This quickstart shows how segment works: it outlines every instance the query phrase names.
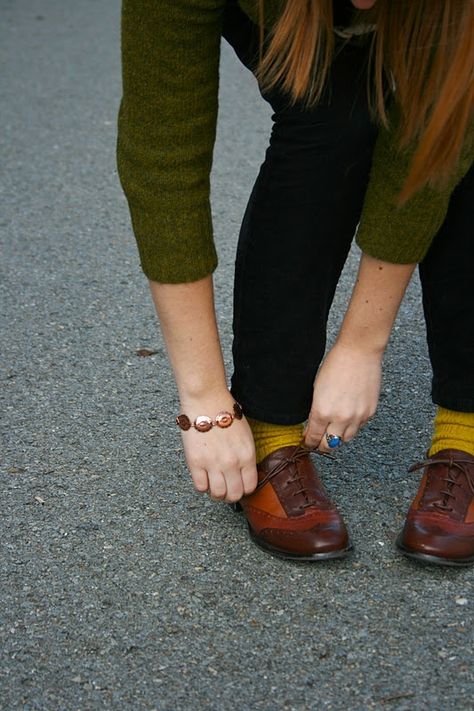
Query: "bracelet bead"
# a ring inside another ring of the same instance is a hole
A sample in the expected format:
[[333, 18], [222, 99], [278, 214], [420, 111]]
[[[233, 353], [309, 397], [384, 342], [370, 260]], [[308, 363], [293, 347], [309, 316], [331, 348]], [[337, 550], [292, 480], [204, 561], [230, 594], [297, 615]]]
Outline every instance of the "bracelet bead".
[[195, 418], [194, 425], [195, 429], [201, 432], [206, 432], [212, 429], [214, 423], [210, 417], [202, 415]]

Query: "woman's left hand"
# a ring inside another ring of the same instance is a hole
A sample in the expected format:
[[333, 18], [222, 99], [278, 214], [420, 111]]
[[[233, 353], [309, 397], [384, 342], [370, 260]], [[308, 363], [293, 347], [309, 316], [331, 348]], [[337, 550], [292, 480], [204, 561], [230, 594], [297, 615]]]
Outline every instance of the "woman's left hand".
[[380, 393], [382, 352], [366, 352], [349, 346], [336, 343], [324, 360], [316, 377], [311, 411], [304, 434], [304, 441], [307, 446], [317, 448], [321, 451], [327, 452], [334, 451], [328, 445], [326, 435], [338, 435], [344, 443], [351, 440], [362, 426], [373, 416], [376, 410]]

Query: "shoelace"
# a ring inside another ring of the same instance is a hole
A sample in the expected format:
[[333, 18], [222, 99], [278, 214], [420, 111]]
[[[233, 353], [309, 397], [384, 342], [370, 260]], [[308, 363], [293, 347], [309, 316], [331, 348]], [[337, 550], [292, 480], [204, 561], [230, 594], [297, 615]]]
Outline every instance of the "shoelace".
[[[296, 445], [292, 453], [289, 457], [285, 457], [268, 472], [265, 476], [258, 484], [257, 489], [261, 488], [290, 464], [297, 465], [298, 461], [305, 457], [312, 452], [330, 459], [334, 461], [335, 457], [327, 453], [301, 445]], [[294, 483], [299, 482], [300, 488], [291, 495], [295, 496], [302, 493], [305, 498], [305, 502], [302, 506], [303, 509], [314, 505], [317, 501], [310, 499], [307, 489], [303, 483], [297, 466], [295, 466], [296, 473], [292, 478], [288, 479], [288, 483]]]
[[[455, 498], [455, 493], [452, 491], [455, 485], [460, 486], [459, 477], [459, 473], [463, 473], [474, 497], [474, 482], [467, 468], [462, 465], [472, 464], [472, 460], [456, 459], [452, 458], [446, 459], [435, 459], [429, 458], [411, 466], [408, 471], [413, 472], [430, 465], [439, 464], [443, 464], [448, 466], [448, 474], [440, 480], [447, 483], [447, 488], [439, 492], [445, 496], [442, 500], [433, 502], [431, 505], [441, 511], [448, 512], [453, 510], [449, 505], [449, 498]], [[456, 470], [451, 473], [455, 478], [450, 477], [451, 470]]]

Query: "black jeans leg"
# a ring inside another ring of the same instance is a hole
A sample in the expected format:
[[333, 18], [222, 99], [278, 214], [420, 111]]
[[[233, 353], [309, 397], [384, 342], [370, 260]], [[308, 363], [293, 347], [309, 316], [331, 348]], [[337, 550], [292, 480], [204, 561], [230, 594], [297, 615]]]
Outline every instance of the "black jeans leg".
[[371, 120], [366, 94], [367, 66], [367, 48], [348, 44], [339, 51], [333, 63], [329, 88], [323, 100], [310, 111], [300, 104], [290, 108], [288, 98], [277, 92], [265, 96], [274, 109], [274, 123], [269, 147], [247, 207], [240, 233], [236, 262], [234, 300], [234, 370], [231, 391], [249, 416], [276, 424], [291, 424], [306, 420], [311, 406], [314, 377], [324, 353], [326, 341], [326, 322], [336, 286], [358, 223], [368, 179], [376, 130]]
[[465, 412], [474, 412], [474, 236], [473, 232], [474, 216], [474, 165], [452, 194], [447, 215], [444, 222], [419, 269], [423, 292], [423, 303], [427, 329], [428, 347], [433, 370], [432, 394], [433, 402], [445, 408]]

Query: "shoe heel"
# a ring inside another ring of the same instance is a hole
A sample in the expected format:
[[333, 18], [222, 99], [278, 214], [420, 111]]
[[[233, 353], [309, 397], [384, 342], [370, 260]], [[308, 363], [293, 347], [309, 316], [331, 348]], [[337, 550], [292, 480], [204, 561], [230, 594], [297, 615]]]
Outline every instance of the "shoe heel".
[[242, 507], [240, 503], [238, 502], [233, 502], [228, 504], [231, 509], [236, 512], [240, 512], [242, 511]]

